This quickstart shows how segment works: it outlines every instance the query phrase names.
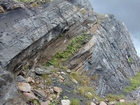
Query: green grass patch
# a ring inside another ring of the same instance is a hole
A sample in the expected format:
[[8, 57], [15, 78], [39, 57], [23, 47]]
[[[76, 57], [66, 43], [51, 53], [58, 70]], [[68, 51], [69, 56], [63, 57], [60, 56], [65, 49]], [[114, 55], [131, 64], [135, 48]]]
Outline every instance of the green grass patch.
[[70, 73], [70, 78], [73, 79], [73, 78], [80, 84], [78, 85], [85, 86], [86, 86], [90, 84], [90, 78], [85, 74], [81, 74], [77, 72], [73, 71]]
[[61, 63], [65, 61], [71, 56], [80, 48], [81, 48], [82, 45], [85, 39], [86, 40], [88, 38], [86, 34], [82, 34], [84, 35], [78, 36], [77, 37], [72, 39], [70, 45], [67, 46], [69, 47], [65, 48], [67, 49], [62, 52], [55, 53], [57, 54], [49, 61], [48, 61], [46, 65], [48, 66], [52, 65], [56, 66], [60, 66]]
[[124, 90], [124, 92], [128, 93], [133, 90], [134, 90], [140, 86], [140, 72], [138, 72], [136, 76], [130, 79], [130, 86], [127, 86]]
[[89, 100], [96, 97], [97, 99], [98, 97], [95, 93], [93, 87], [89, 86], [78, 86], [77, 89], [79, 94], [83, 96]]
[[132, 57], [128, 57], [128, 60], [132, 65], [133, 61]]
[[27, 3], [31, 2], [35, 2], [35, 0], [16, 0], [18, 1]]
[[78, 99], [73, 99], [69, 100], [71, 101], [70, 105], [80, 105], [80, 100]]
[[130, 102], [119, 102], [114, 105], [138, 105], [136, 103]]
[[121, 99], [124, 99], [124, 95], [120, 94], [120, 95], [109, 94], [106, 96], [109, 101], [117, 101]]

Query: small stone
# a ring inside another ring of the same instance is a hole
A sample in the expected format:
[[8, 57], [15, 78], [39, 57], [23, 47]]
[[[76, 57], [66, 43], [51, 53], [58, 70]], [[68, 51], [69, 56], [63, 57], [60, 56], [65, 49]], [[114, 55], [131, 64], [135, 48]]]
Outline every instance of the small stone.
[[30, 77], [27, 77], [26, 80], [29, 84], [31, 82], [34, 83], [36, 82]]
[[61, 93], [62, 92], [62, 88], [58, 87], [54, 87], [54, 91], [58, 93]]
[[20, 74], [19, 77], [18, 75], [16, 79], [17, 81], [18, 82], [23, 82], [27, 83], [26, 79], [22, 76]]
[[65, 77], [64, 79], [60, 74], [59, 79], [60, 79], [64, 81]]
[[39, 68], [35, 68], [35, 72], [37, 75], [50, 74], [51, 73], [50, 70], [48, 70], [41, 68], [43, 69]]
[[123, 99], [118, 100], [121, 102], [125, 102], [125, 100]]
[[51, 87], [50, 92], [52, 95], [54, 92], [54, 91]]
[[61, 100], [61, 105], [70, 105], [70, 100]]
[[108, 105], [115, 105], [116, 104], [115, 100], [114, 102], [109, 102]]
[[48, 100], [45, 102], [41, 102], [41, 105], [50, 105], [50, 101]]
[[62, 75], [65, 75], [65, 72], [61, 72]]
[[53, 73], [54, 76], [57, 77], [58, 77], [58, 74], [57, 73]]
[[92, 96], [91, 92], [87, 92], [88, 95]]
[[39, 94], [37, 95], [40, 96], [46, 97], [47, 96], [45, 92], [43, 90], [39, 89], [34, 89], [34, 92]]
[[77, 84], [79, 83], [73, 78], [72, 77], [72, 81]]
[[29, 83], [22, 82], [18, 82], [18, 86], [19, 90], [26, 92], [30, 92], [31, 91], [31, 87]]
[[36, 84], [39, 84], [41, 82], [37, 81], [36, 80]]
[[61, 83], [65, 82], [63, 80], [59, 79], [59, 82]]
[[92, 101], [90, 105], [97, 105], [93, 102]]
[[38, 99], [34, 94], [33, 92], [29, 92], [29, 93], [26, 92], [24, 93], [23, 94], [27, 100], [35, 99], [39, 100]]
[[57, 72], [58, 75], [62, 74], [60, 73], [62, 72]]
[[5, 11], [1, 5], [0, 7], [0, 13], [6, 12]]
[[108, 105], [103, 101], [101, 101], [99, 105]]
[[66, 70], [67, 73], [71, 73], [71, 70], [67, 69], [69, 70]]

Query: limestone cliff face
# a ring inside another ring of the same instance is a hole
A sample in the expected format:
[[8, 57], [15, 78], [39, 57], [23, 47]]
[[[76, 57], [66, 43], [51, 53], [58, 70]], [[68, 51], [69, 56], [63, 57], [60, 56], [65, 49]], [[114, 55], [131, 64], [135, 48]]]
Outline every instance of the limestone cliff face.
[[[91, 84], [96, 91], [100, 95], [104, 95], [108, 93], [116, 93], [121, 91], [128, 83], [128, 79], [136, 74], [140, 70], [138, 69], [139, 63], [138, 58], [134, 47], [127, 29], [123, 23], [115, 19], [114, 15], [100, 15], [96, 13], [92, 10], [91, 4], [86, 0], [53, 0], [55, 1], [44, 4], [38, 6], [38, 7], [29, 9], [25, 6], [21, 5], [17, 8], [13, 10], [8, 10], [5, 12], [0, 14], [0, 73], [0, 90], [1, 94], [0, 97], [0, 101], [4, 103], [4, 101], [12, 97], [16, 90], [14, 83], [14, 78], [18, 73], [19, 71], [23, 70], [25, 66], [32, 67], [46, 62], [52, 58], [56, 53], [64, 50], [68, 46], [71, 39], [86, 32], [87, 35], [90, 36], [90, 40], [86, 41], [85, 42], [80, 50], [68, 59], [64, 64], [69, 68], [78, 72], [86, 72], [91, 78]], [[62, 38], [59, 34], [63, 34]], [[3, 5], [0, 6], [3, 7]]]

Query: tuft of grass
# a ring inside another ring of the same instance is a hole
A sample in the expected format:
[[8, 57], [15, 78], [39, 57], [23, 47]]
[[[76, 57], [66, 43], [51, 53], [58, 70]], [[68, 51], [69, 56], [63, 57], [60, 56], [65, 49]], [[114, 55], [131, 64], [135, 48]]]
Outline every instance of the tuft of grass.
[[85, 74], [81, 74], [74, 71], [70, 73], [70, 77], [71, 79], [74, 78], [80, 85], [85, 86], [89, 85], [90, 83], [90, 78]]
[[34, 105], [40, 105], [38, 100], [34, 99], [30, 99], [27, 103], [31, 105], [31, 104]]
[[65, 36], [63, 34], [59, 34], [59, 37]]
[[133, 60], [132, 57], [128, 57], [128, 61], [132, 64], [133, 64]]
[[94, 81], [95, 81], [99, 79], [99, 75], [96, 74], [91, 77], [89, 78]]
[[84, 35], [77, 36], [77, 37], [72, 39], [70, 45], [68, 45], [68, 47], [62, 52], [58, 52], [51, 60], [46, 63], [48, 64], [44, 64], [48, 66], [52, 65], [56, 66], [60, 66], [61, 63], [65, 61], [71, 56], [80, 48], [81, 48], [82, 45], [85, 39], [86, 40], [88, 38], [86, 34], [82, 34]]
[[35, 2], [35, 0], [18, 0], [16, 1], [25, 2], [26, 3]]
[[140, 80], [139, 82], [140, 78], [140, 72], [138, 72], [136, 76], [130, 79], [130, 86], [126, 86], [128, 87], [124, 88], [124, 92], [128, 93], [133, 90], [134, 90], [140, 86]]
[[109, 94], [106, 96], [109, 101], [119, 101], [120, 99], [124, 99], [124, 95], [120, 94], [120, 95]]
[[95, 93], [93, 89], [93, 87], [87, 86], [79, 86], [78, 88], [77, 86], [78, 93], [83, 96], [89, 100], [96, 97], [98, 98], [98, 97]]
[[78, 73], [74, 71], [70, 73], [70, 78], [74, 78], [77, 82], [78, 81], [81, 79], [80, 74], [78, 74]]
[[114, 105], [138, 105], [136, 103], [126, 102], [119, 102]]
[[75, 98], [71, 99], [71, 101], [70, 105], [80, 105], [80, 100], [78, 99], [73, 99]]

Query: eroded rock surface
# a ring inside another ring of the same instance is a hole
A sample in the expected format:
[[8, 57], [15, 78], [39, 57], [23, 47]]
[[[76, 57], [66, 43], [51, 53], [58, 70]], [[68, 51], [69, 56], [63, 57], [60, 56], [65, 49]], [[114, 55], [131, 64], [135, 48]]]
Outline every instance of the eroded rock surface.
[[69, 65], [67, 66], [71, 67], [75, 67], [71, 69], [74, 69], [79, 72], [83, 70], [87, 72], [87, 74], [94, 80], [92, 81], [98, 94], [103, 95], [107, 93], [116, 93], [121, 91], [128, 83], [128, 78], [134, 76], [139, 70], [138, 65], [139, 67], [139, 60], [136, 54], [136, 52], [134, 48], [128, 31], [124, 24], [124, 23], [121, 22], [116, 20], [113, 15], [105, 15], [102, 19], [101, 23], [97, 27], [93, 26], [88, 32], [88, 33], [93, 35], [93, 36], [89, 42], [77, 53], [68, 61]]
[[[3, 104], [6, 100], [11, 99], [16, 90], [15, 82], [14, 78], [18, 73], [18, 72], [28, 68], [29, 69], [33, 68], [38, 65], [42, 64], [48, 61], [58, 52], [64, 51], [69, 44], [71, 39], [86, 32], [87, 35], [90, 36], [90, 40], [85, 40], [81, 49], [68, 60], [64, 63], [69, 69], [74, 70], [80, 72], [86, 72], [91, 79], [91, 84], [96, 91], [96, 93], [102, 96], [108, 93], [118, 93], [129, 83], [128, 78], [134, 76], [139, 70], [139, 60], [136, 53], [135, 49], [133, 45], [128, 31], [123, 22], [117, 21], [113, 15], [100, 15], [94, 12], [88, 0], [55, 0], [52, 2], [48, 2], [33, 8], [27, 8], [24, 3], [13, 1], [5, 1], [1, 0], [0, 3], [0, 94], [0, 102]], [[12, 5], [8, 5], [9, 2]]]

